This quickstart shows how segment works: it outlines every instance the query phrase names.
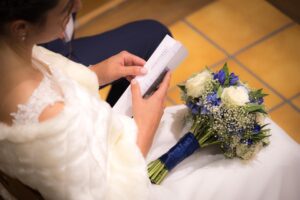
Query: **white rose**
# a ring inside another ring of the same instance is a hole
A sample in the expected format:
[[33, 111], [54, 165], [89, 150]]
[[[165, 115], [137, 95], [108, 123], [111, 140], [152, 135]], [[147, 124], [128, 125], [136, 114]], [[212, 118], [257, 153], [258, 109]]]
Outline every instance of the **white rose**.
[[221, 95], [222, 100], [231, 104], [241, 106], [245, 105], [245, 103], [249, 102], [249, 98], [248, 94], [247, 89], [241, 86], [236, 87], [232, 86], [229, 87], [224, 89]]
[[187, 95], [195, 98], [201, 96], [205, 89], [206, 83], [210, 82], [211, 78], [212, 80], [212, 76], [211, 74], [208, 70], [204, 70], [204, 71], [191, 78], [187, 80], [185, 84], [187, 91]]

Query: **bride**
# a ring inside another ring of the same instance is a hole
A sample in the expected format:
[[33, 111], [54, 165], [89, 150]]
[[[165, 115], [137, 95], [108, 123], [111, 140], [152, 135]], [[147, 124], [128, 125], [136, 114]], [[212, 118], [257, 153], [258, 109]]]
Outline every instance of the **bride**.
[[[9, 182], [10, 178], [19, 180], [28, 188], [36, 190], [46, 199], [74, 199], [78, 200], [115, 199], [181, 199], [185, 200], [208, 199], [300, 199], [300, 194], [297, 187], [300, 183], [300, 156], [299, 145], [293, 141], [273, 122], [269, 120], [272, 131], [271, 144], [260, 152], [255, 159], [247, 163], [236, 160], [225, 160], [217, 150], [213, 148], [199, 151], [180, 164], [160, 186], [151, 185], [147, 176], [147, 162], [156, 158], [167, 150], [187, 130], [182, 121], [186, 111], [184, 106], [171, 107], [164, 110], [164, 102], [170, 79], [170, 73], [167, 74], [159, 89], [148, 99], [142, 99], [138, 83], [133, 79], [131, 85], [133, 96], [133, 119], [113, 112], [110, 106], [98, 96], [98, 87], [122, 77], [130, 77], [143, 74], [142, 67], [145, 61], [127, 52], [122, 52], [89, 68], [36, 45], [57, 38], [63, 31], [74, 4], [74, 0], [28, 0], [24, 8], [24, 0], [0, 0], [0, 63], [0, 72], [2, 76], [0, 83], [0, 156], [1, 181], [0, 190], [2, 196], [8, 197], [5, 187], [19, 199], [29, 199], [22, 194], [13, 192], [17, 190]], [[136, 67], [126, 67], [126, 62], [130, 63]]]
[[151, 98], [144, 100], [140, 94], [139, 87], [135, 80], [131, 81], [133, 96], [134, 119], [113, 113], [109, 105], [100, 99], [98, 93], [98, 87], [125, 76], [143, 75], [142, 67], [144, 60], [127, 52], [122, 52], [104, 61], [89, 68], [71, 61], [66, 58], [35, 45], [35, 44], [48, 42], [58, 37], [63, 31], [75, 1], [67, 0], [37, 0], [24, 2], [20, 0], [5, 1], [1, 0], [1, 14], [0, 57], [2, 78], [0, 82], [1, 87], [0, 114], [0, 170], [9, 177], [18, 179], [26, 185], [39, 191], [45, 199], [146, 199], [149, 182], [147, 178], [145, 159], [164, 109], [164, 101], [170, 78], [170, 73], [166, 76], [159, 89]]

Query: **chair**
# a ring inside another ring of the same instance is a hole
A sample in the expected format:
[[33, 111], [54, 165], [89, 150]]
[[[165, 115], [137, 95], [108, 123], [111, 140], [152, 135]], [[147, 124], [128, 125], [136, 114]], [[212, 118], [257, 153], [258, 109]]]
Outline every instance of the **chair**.
[[[39, 192], [27, 186], [18, 180], [16, 179], [11, 178], [5, 174], [1, 171], [0, 172], [0, 182], [10, 194], [16, 198], [16, 199], [21, 200], [25, 199], [28, 200], [44, 200], [44, 199]], [[1, 195], [0, 198], [1, 200]]]

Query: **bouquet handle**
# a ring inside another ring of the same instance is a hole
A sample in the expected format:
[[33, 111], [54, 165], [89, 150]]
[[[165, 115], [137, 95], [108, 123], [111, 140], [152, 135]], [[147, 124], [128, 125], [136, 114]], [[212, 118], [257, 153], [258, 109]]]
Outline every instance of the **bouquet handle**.
[[165, 177], [168, 173], [171, 170], [183, 160], [192, 154], [198, 149], [200, 148], [200, 145], [198, 141], [195, 137], [193, 133], [189, 132], [188, 132], [179, 140], [177, 144], [174, 145], [171, 149], [156, 160], [152, 161], [149, 165], [148, 170], [148, 174], [150, 179], [152, 183], [156, 184], [160, 184]]

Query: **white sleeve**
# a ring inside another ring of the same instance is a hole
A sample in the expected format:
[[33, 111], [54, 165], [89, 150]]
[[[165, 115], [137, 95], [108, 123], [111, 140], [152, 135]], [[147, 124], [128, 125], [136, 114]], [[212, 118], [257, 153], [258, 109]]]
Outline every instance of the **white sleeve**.
[[108, 157], [109, 175], [108, 177], [109, 181], [109, 186], [110, 190], [108, 198], [110, 200], [129, 199], [147, 199], [150, 182], [147, 175], [147, 167], [146, 162], [141, 152], [136, 143], [137, 135], [137, 128], [135, 123], [133, 119], [125, 116], [114, 113], [112, 119], [112, 130], [111, 134], [109, 138], [109, 151], [110, 153]]

